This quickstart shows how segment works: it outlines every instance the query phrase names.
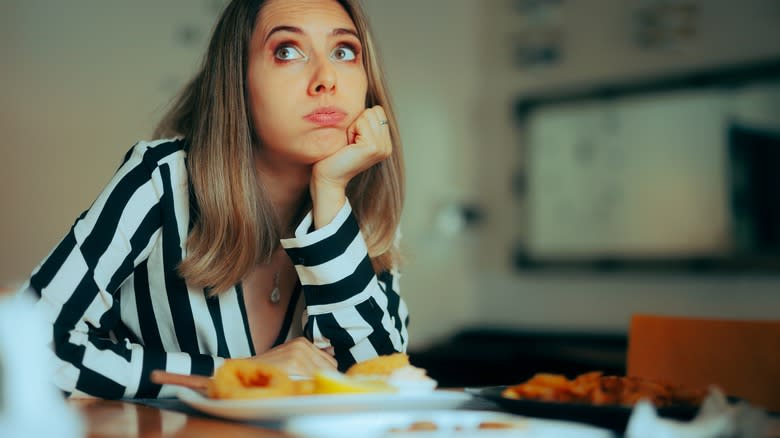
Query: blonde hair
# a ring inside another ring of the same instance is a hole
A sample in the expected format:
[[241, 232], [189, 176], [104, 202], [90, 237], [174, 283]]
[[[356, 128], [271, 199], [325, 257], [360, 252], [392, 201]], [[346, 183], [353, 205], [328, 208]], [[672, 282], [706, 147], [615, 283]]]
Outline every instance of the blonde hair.
[[[281, 232], [276, 214], [266, 192], [257, 179], [254, 164], [254, 147], [262, 147], [255, 140], [246, 92], [246, 79], [248, 47], [264, 0], [234, 0], [226, 8], [217, 22], [199, 72], [182, 90], [155, 130], [155, 137], [183, 136], [188, 142], [187, 165], [193, 194], [198, 206], [197, 216], [190, 219], [194, 224], [187, 240], [187, 257], [179, 264], [179, 272], [192, 286], [207, 287], [214, 293], [225, 291], [240, 281], [253, 265], [268, 258], [278, 246]], [[353, 178], [347, 187], [347, 196], [365, 239], [375, 272], [390, 270], [400, 262], [400, 253], [394, 241], [399, 224], [405, 193], [403, 155], [395, 116], [366, 18], [359, 4], [353, 0], [338, 0], [354, 22], [363, 47], [363, 59], [368, 81], [366, 107], [381, 105], [387, 116], [393, 148], [391, 156]]]

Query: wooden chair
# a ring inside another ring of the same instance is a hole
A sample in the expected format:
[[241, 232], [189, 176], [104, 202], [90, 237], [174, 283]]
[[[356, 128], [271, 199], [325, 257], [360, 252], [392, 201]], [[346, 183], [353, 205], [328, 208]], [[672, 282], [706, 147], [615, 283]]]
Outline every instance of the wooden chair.
[[627, 374], [669, 383], [705, 388], [712, 384], [720, 386], [726, 394], [744, 399], [755, 405], [774, 411], [780, 411], [780, 320], [766, 321], [693, 318], [655, 315], [634, 315], [631, 319], [627, 360]]

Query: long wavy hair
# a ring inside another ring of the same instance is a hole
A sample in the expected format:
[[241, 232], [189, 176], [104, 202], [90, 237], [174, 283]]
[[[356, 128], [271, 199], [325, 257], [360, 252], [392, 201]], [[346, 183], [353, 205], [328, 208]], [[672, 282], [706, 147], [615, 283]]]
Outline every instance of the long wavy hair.
[[[254, 163], [255, 150], [263, 147], [252, 126], [246, 86], [249, 46], [264, 0], [234, 0], [227, 5], [215, 27], [199, 71], [177, 96], [155, 130], [155, 137], [183, 136], [189, 143], [187, 163], [191, 186], [199, 209], [187, 241], [187, 255], [179, 266], [179, 272], [191, 285], [210, 288], [214, 294], [227, 290], [240, 281], [254, 265], [268, 259], [278, 246], [282, 231], [271, 202], [256, 175]], [[399, 224], [405, 194], [403, 154], [395, 117], [367, 19], [356, 0], [337, 0], [354, 22], [363, 47], [363, 61], [368, 80], [366, 107], [381, 105], [387, 116], [393, 148], [392, 155], [353, 178], [347, 187], [347, 195], [367, 244], [370, 258], [377, 273], [391, 269], [400, 262], [399, 250], [394, 241]]]

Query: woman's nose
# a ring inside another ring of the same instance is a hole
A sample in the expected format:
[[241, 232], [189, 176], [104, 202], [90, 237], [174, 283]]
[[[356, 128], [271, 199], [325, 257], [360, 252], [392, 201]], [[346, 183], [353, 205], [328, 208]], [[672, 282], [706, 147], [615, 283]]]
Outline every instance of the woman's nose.
[[330, 93], [334, 92], [336, 85], [336, 71], [330, 59], [325, 59], [316, 65], [308, 90], [309, 94], [313, 96]]

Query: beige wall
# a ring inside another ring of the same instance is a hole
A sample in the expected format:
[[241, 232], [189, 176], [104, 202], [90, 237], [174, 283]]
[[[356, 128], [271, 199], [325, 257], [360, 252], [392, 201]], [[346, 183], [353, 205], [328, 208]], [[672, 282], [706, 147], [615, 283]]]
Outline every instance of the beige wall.
[[[607, 51], [619, 52], [620, 29], [583, 21], [585, 37], [574, 40], [567, 63], [557, 76], [512, 74], [502, 67], [501, 38], [493, 7], [509, 2], [495, 0], [363, 0], [378, 35], [399, 116], [408, 164], [408, 201], [403, 220], [404, 241], [411, 258], [402, 278], [402, 289], [411, 309], [413, 346], [421, 346], [465, 325], [480, 324], [623, 331], [633, 311], [660, 311], [773, 318], [780, 313], [780, 280], [772, 277], [728, 276], [709, 278], [683, 276], [610, 276], [513, 273], [507, 265], [520, 206], [513, 204], [507, 181], [516, 161], [515, 139], [507, 110], [515, 92], [569, 80], [640, 74], [642, 62], [655, 68], [721, 61], [728, 58], [779, 52], [780, 35], [769, 44], [753, 42], [744, 27], [719, 35], [714, 48], [682, 54], [670, 59], [607, 65], [602, 58]], [[3, 213], [0, 217], [0, 284], [22, 281], [37, 262], [52, 248], [83, 209], [87, 208], [134, 141], [147, 138], [161, 109], [176, 87], [184, 81], [200, 57], [205, 33], [188, 46], [177, 45], [177, 29], [192, 28], [206, 33], [214, 16], [209, 1], [171, 0], [124, 3], [83, 0], [71, 2], [29, 1], [0, 3], [0, 60], [0, 124], [3, 171], [0, 178]], [[479, 201], [487, 207], [487, 224], [477, 231], [454, 235], [441, 221], [449, 205], [462, 201]], [[564, 2], [572, 16], [614, 19], [626, 13], [621, 0], [603, 0], [596, 2]], [[746, 20], [755, 36], [767, 36], [766, 20], [778, 17], [775, 9]], [[776, 8], [777, 2], [754, 0], [753, 4]], [[596, 15], [578, 8], [598, 8]], [[711, 2], [723, 7], [726, 1]]]
[[137, 140], [148, 138], [162, 107], [172, 94], [172, 87], [185, 80], [200, 56], [200, 47], [181, 47], [176, 44], [176, 29], [184, 25], [201, 26], [206, 33], [213, 18], [207, 8], [197, 9], [187, 0], [160, 2], [149, 0], [127, 3], [81, 0], [74, 2], [33, 1], [0, 3], [0, 17], [4, 43], [0, 47], [1, 68], [0, 73], [0, 130], [2, 134], [2, 197], [3, 213], [0, 217], [0, 283], [7, 284], [22, 281], [32, 269], [64, 235], [77, 216], [87, 208], [121, 162], [123, 155]]

